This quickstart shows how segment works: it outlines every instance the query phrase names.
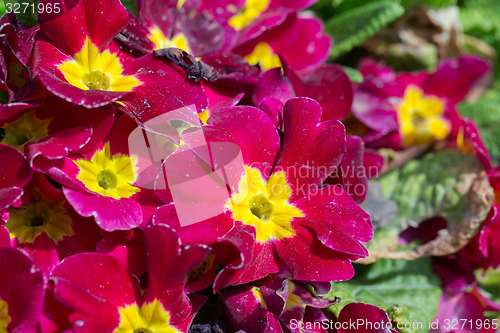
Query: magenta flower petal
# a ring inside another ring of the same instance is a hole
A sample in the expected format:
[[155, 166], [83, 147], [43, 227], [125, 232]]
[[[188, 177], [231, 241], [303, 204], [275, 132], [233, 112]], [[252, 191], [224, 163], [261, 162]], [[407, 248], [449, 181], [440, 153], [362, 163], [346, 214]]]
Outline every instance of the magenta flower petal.
[[182, 226], [181, 225], [178, 219], [174, 204], [172, 203], [159, 207], [153, 217], [152, 223], [155, 225], [160, 224], [167, 224], [172, 227], [178, 232], [183, 244], [202, 244], [209, 245], [220, 237], [226, 235], [233, 225], [233, 220], [225, 214], [220, 215], [203, 221], [198, 223]]
[[2, 41], [0, 47], [0, 90], [7, 94], [6, 100], [0, 109], [0, 120], [8, 119], [12, 117], [22, 109], [29, 107], [35, 107], [41, 104], [41, 100], [37, 100], [44, 97], [45, 91], [37, 88], [31, 73], [30, 59], [36, 35], [38, 31], [38, 27], [27, 27], [21, 24], [14, 13], [10, 12], [0, 18], [0, 35]]
[[289, 80], [281, 74], [281, 68], [274, 68], [269, 70], [264, 73], [253, 91], [252, 100], [253, 105], [258, 106], [264, 99], [269, 97], [273, 97], [279, 100], [283, 105], [287, 101], [296, 96]]
[[139, 226], [142, 221], [142, 211], [139, 203], [131, 198], [124, 198], [116, 199], [96, 194], [90, 194], [84, 193], [68, 188], [64, 187], [63, 191], [67, 200], [80, 215], [87, 217], [93, 216], [98, 224], [102, 229], [107, 231], [122, 230], [127, 230]]
[[273, 97], [266, 97], [259, 103], [259, 108], [265, 112], [273, 121], [273, 122], [278, 129], [283, 129], [283, 123], [282, 125], [283, 120], [282, 118], [284, 105], [281, 101]]
[[[208, 121], [208, 127], [204, 131], [207, 141], [216, 141], [234, 142], [240, 147], [245, 164], [250, 165], [254, 164], [266, 176], [270, 174], [273, 165], [280, 146], [280, 141], [278, 133], [271, 119], [263, 112], [256, 108], [248, 106], [235, 106], [221, 109], [212, 115]], [[250, 121], [258, 126], [248, 125]]]
[[487, 269], [490, 267], [496, 268], [500, 266], [500, 208], [498, 204], [494, 203], [487, 217], [483, 223], [481, 228], [469, 243], [461, 251], [461, 252], [474, 269], [482, 268]]
[[468, 292], [455, 293], [443, 292], [440, 298], [440, 302], [437, 315], [432, 326], [437, 327], [436, 332], [443, 333], [450, 332], [449, 327], [446, 323], [457, 321], [462, 324], [454, 328], [452, 332], [461, 333], [471, 333], [494, 332], [494, 329], [488, 330], [481, 325], [476, 325], [479, 323], [483, 324], [487, 322], [492, 322], [484, 316], [484, 311], [498, 311], [498, 304], [495, 309], [489, 306], [494, 305], [484, 297], [476, 288], [472, 288], [472, 291]]
[[0, 105], [0, 121], [6, 121], [15, 118], [23, 112], [30, 108], [34, 107], [33, 106], [32, 104], [24, 103], [10, 103], [8, 104], [4, 104]]
[[307, 72], [313, 70], [325, 62], [328, 57], [330, 49], [333, 43], [331, 37], [323, 33], [323, 23], [317, 18], [299, 14], [297, 15], [290, 15], [287, 20], [275, 28], [264, 34], [259, 40], [263, 38], [265, 41], [267, 35], [271, 37], [269, 43], [273, 51], [283, 57], [289, 67], [297, 71]]
[[231, 329], [234, 333], [239, 330], [243, 330], [248, 333], [283, 332], [279, 321], [267, 309], [262, 302], [262, 295], [258, 287], [248, 286], [240, 289], [223, 294], [222, 298], [225, 312], [228, 317]]
[[0, 165], [0, 212], [8, 208], [12, 204], [20, 198], [23, 193], [23, 188], [29, 181], [32, 175], [32, 171], [25, 156], [15, 148], [0, 143], [0, 156], [2, 156], [3, 161]]
[[[57, 2], [60, 6], [62, 14], [50, 13], [46, 11], [41, 12], [39, 19], [41, 23], [40, 28], [43, 34], [47, 36], [57, 48], [72, 56], [79, 52], [83, 46], [87, 35], [95, 43], [101, 52], [111, 41], [126, 25], [128, 21], [128, 13], [119, 0], [58, 0]], [[53, 3], [45, 0], [41, 3]]]
[[331, 249], [357, 256], [364, 257], [368, 256], [368, 252], [364, 246], [354, 237], [350, 235], [339, 227], [334, 227], [325, 222], [309, 219], [299, 218], [296, 223], [306, 226], [314, 230], [319, 240], [326, 246]]
[[96, 248], [97, 252], [107, 254], [120, 260], [124, 264], [125, 264], [130, 272], [137, 276], [144, 274], [147, 270], [146, 252], [144, 244], [144, 238], [142, 230], [138, 229], [134, 229], [126, 231], [116, 231], [105, 235], [104, 239], [97, 244]]
[[7, 247], [11, 247], [11, 240], [9, 232], [5, 226], [0, 226], [0, 248]]
[[376, 136], [372, 135], [377, 139], [386, 134], [398, 130], [397, 114], [394, 110], [393, 104], [388, 100], [387, 96], [383, 96], [369, 92], [364, 91], [361, 87], [355, 93], [354, 99], [352, 107], [352, 111], [356, 118], [360, 120], [364, 125], [373, 130], [376, 131]]
[[215, 82], [210, 82], [202, 81], [202, 85], [206, 94], [208, 98], [209, 104], [208, 109], [210, 110], [210, 114], [214, 111], [224, 107], [231, 106], [235, 106], [239, 102], [240, 102], [244, 95], [244, 92], [239, 91], [232, 88], [219, 85]]
[[36, 237], [32, 245], [32, 248], [29, 254], [32, 258], [35, 264], [36, 268], [43, 272], [45, 276], [49, 276], [53, 268], [60, 262], [58, 254], [54, 242], [46, 233], [43, 233], [37, 237]]
[[186, 51], [195, 56], [204, 56], [221, 49], [221, 47], [224, 42], [224, 28], [210, 16], [203, 12], [197, 14], [194, 8], [177, 8], [177, 3], [173, 1], [150, 0], [139, 3], [138, 13], [140, 20], [132, 16], [127, 27], [121, 32], [124, 38], [120, 38], [120, 41], [132, 49], [141, 52], [146, 53], [162, 47], [160, 40], [156, 40], [154, 44], [150, 39], [154, 31], [157, 34], [162, 33], [167, 40], [177, 37], [183, 37], [187, 43]]
[[367, 178], [377, 178], [380, 173], [384, 165], [385, 161], [384, 157], [375, 150], [365, 149], [363, 156], [363, 166], [366, 172]]
[[290, 273], [293, 279], [307, 281], [341, 281], [350, 279], [355, 274], [350, 260], [356, 260], [358, 257], [335, 251], [322, 244], [310, 230], [298, 225], [294, 225], [294, 229], [299, 235], [276, 243], [276, 248], [278, 255], [283, 263]]
[[321, 184], [335, 169], [339, 164], [345, 151], [345, 128], [340, 122], [333, 120], [319, 123], [322, 113], [320, 105], [316, 101], [306, 98], [296, 98], [288, 101], [285, 105], [283, 113], [284, 123], [284, 130], [283, 147], [277, 160], [274, 172], [281, 170], [287, 170], [287, 179], [294, 192], [294, 197], [300, 197]]
[[[361, 209], [346, 192], [337, 187], [332, 186], [328, 186], [322, 188], [295, 202], [295, 205], [304, 212], [306, 213], [306, 217], [319, 221], [323, 221], [326, 224], [337, 227], [361, 242], [368, 242], [373, 236], [373, 229], [368, 214]], [[297, 221], [301, 220], [298, 217]]]
[[270, 274], [277, 273], [281, 270], [277, 260], [278, 255], [273, 244], [269, 243], [263, 243], [255, 242], [252, 255], [251, 260], [245, 263], [246, 265], [237, 270], [232, 271], [231, 268], [219, 273], [214, 284], [214, 290], [218, 289], [220, 285], [226, 278], [230, 276], [230, 280], [229, 285], [238, 285], [258, 280], [263, 278]]
[[207, 107], [208, 103], [207, 97], [200, 84], [192, 80], [187, 80], [174, 66], [170, 60], [164, 60], [157, 58], [152, 54], [150, 54], [133, 61], [126, 66], [123, 75], [133, 75], [143, 84], [136, 86], [133, 90], [136, 96], [130, 101], [123, 102], [133, 111], [137, 118], [144, 122], [169, 111], [191, 105], [195, 105], [198, 112], [202, 112]]
[[194, 17], [189, 17], [189, 14], [182, 17], [182, 32], [186, 37], [191, 53], [195, 56], [203, 56], [211, 54], [221, 49], [225, 40], [224, 39], [224, 32], [223, 27], [209, 16], [204, 13], [199, 13]]
[[11, 188], [0, 189], [0, 211], [2, 211], [6, 209], [20, 199], [23, 194], [24, 193], [22, 188], [14, 187], [9, 187]]
[[326, 64], [306, 74], [295, 73], [290, 69], [286, 71], [286, 76], [289, 77], [297, 96], [302, 96], [309, 97], [319, 102], [323, 110], [321, 120], [342, 120], [350, 111], [353, 98], [353, 92], [351, 82], [340, 65]]
[[47, 137], [36, 143], [30, 143], [25, 146], [25, 152], [35, 170], [40, 171], [37, 167], [37, 158], [52, 160], [60, 159], [66, 157], [71, 152], [77, 151], [83, 148], [90, 140], [92, 133], [92, 129], [88, 126], [81, 126], [72, 128], [59, 132]]
[[55, 299], [54, 295], [53, 286], [47, 283], [42, 316], [41, 316], [39, 324], [42, 332], [61, 332], [66, 333], [73, 332], [71, 329], [71, 324], [68, 319], [72, 312], [72, 310], [62, 305], [59, 301]]
[[10, 332], [30, 332], [34, 331], [42, 311], [44, 292], [44, 278], [43, 273], [36, 269], [31, 259], [21, 250], [13, 248], [0, 248], [0, 264], [3, 268], [0, 273], [0, 299], [7, 304], [7, 308], [10, 319], [6, 328]]
[[203, 61], [219, 73], [220, 77], [214, 84], [231, 88], [239, 92], [244, 91], [249, 91], [257, 84], [261, 71], [258, 66], [251, 65], [242, 57], [233, 53], [218, 53], [216, 54], [207, 56], [203, 58]]
[[[390, 328], [392, 327], [391, 323], [386, 312], [378, 307], [369, 304], [359, 303], [349, 303], [341, 311], [338, 318], [338, 321], [345, 325], [339, 325], [339, 326], [348, 328], [339, 328], [338, 333], [388, 333], [392, 332]], [[353, 329], [352, 327], [352, 323], [356, 323]]]
[[462, 150], [467, 153], [475, 153], [478, 157], [484, 166], [486, 170], [492, 169], [492, 163], [487, 149], [481, 138], [480, 134], [476, 126], [471, 119], [466, 118], [462, 120], [461, 129], [463, 132], [458, 134], [459, 136], [464, 135], [456, 140], [463, 140], [463, 146], [458, 148]]
[[449, 59], [441, 62], [435, 72], [429, 75], [422, 87], [426, 93], [433, 94], [440, 97], [445, 97], [456, 103], [462, 100], [471, 89], [491, 68], [491, 64], [480, 57], [474, 56], [467, 56], [455, 59]]
[[340, 168], [327, 179], [327, 183], [334, 185], [338, 184], [358, 203], [363, 202], [366, 196], [368, 184], [367, 183], [367, 176], [364, 161], [364, 144], [361, 138], [354, 136], [346, 136], [346, 152], [340, 164]]
[[475, 282], [474, 270], [464, 256], [458, 255], [452, 255], [445, 257], [435, 257], [433, 263], [433, 268], [436, 273], [440, 277], [443, 284], [443, 289], [444, 289], [450, 292], [456, 293], [464, 291]]
[[172, 322], [182, 322], [191, 312], [191, 305], [188, 297], [184, 293], [184, 286], [188, 273], [202, 263], [209, 252], [209, 247], [202, 245], [196, 245], [182, 246], [178, 237], [174, 230], [167, 225], [156, 225], [146, 227], [145, 232], [144, 230], [148, 264], [148, 286], [143, 296], [145, 302], [151, 302], [157, 299], [161, 301], [165, 307], [169, 309], [172, 313]]
[[[46, 108], [56, 108], [64, 111], [56, 115], [51, 121], [48, 129], [49, 133], [55, 133], [60, 132], [69, 128], [81, 126], [85, 124], [91, 124], [92, 128], [92, 134], [89, 141], [80, 149], [81, 151], [93, 149], [95, 147], [103, 141], [109, 133], [113, 125], [115, 117], [115, 110], [112, 106], [103, 107], [92, 111], [65, 102], [59, 99], [58, 98], [56, 103], [52, 103]], [[68, 119], [68, 112], [71, 107], [74, 111], [71, 115], [71, 119]], [[77, 152], [79, 151], [73, 148], [72, 152]]]
[[138, 9], [139, 17], [148, 27], [157, 24], [162, 23], [166, 26], [169, 24], [175, 23], [171, 21], [173, 14], [173, 10], [177, 8], [177, 1], [173, 0], [147, 0], [145, 1], [137, 1], [138, 5]]
[[130, 50], [130, 52], [139, 52], [139, 54], [146, 54], [154, 50], [156, 46], [154, 42], [147, 38], [150, 32], [142, 22], [142, 21], [133, 14], [129, 12], [129, 19], [128, 24], [115, 38], [120, 44], [120, 45], [124, 46]]
[[[243, 226], [238, 228], [234, 228], [223, 238], [212, 244], [213, 251], [216, 255], [217, 261], [226, 265], [219, 273], [214, 281], [213, 288], [214, 292], [217, 292], [221, 289], [229, 285], [235, 284], [239, 284], [238, 280], [242, 274], [243, 269], [251, 262], [253, 256], [256, 252], [254, 249], [255, 237], [252, 230], [249, 226]], [[267, 270], [276, 271], [275, 264], [271, 263], [270, 267], [266, 267]]]
[[83, 254], [77, 254], [66, 259], [53, 270], [51, 279], [54, 283], [56, 298], [65, 305], [75, 311], [69, 318], [77, 332], [111, 332], [118, 326], [119, 320], [118, 307], [136, 303], [140, 298], [140, 287], [138, 279], [130, 274], [122, 263], [116, 259], [106, 255], [94, 253], [87, 253]]
[[95, 252], [97, 243], [102, 240], [102, 231], [95, 222], [93, 218], [87, 218], [80, 216], [77, 212], [72, 209], [67, 209], [67, 215], [71, 218], [72, 222], [71, 228], [73, 229], [74, 234], [71, 236], [65, 236], [56, 244], [56, 248], [61, 259], [65, 258], [74, 254], [84, 252]]
[[26, 159], [23, 154], [16, 149], [8, 145], [0, 144], [0, 154], [3, 160], [0, 166], [0, 188], [19, 187], [21, 188], [27, 184], [31, 178], [32, 172]]
[[42, 68], [40, 74], [40, 78], [49, 91], [50, 91], [55, 95], [71, 103], [75, 103], [75, 104], [90, 108], [97, 108], [109, 104], [122, 98], [128, 94], [128, 92], [106, 91], [91, 89], [93, 90], [82, 90], [70, 84], [64, 80], [61, 72], [56, 70], [53, 68]]

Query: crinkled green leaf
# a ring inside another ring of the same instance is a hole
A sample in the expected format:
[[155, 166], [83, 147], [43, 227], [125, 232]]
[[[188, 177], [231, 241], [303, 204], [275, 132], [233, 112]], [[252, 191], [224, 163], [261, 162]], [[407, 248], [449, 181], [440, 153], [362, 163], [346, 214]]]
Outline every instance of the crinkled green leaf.
[[491, 90], [478, 101], [471, 104], [462, 103], [459, 107], [460, 112], [464, 117], [468, 117], [472, 119], [478, 127], [482, 139], [488, 149], [493, 160], [497, 162], [500, 161], [500, 141], [498, 135], [498, 128], [500, 128], [500, 91], [496, 90]]
[[464, 154], [456, 150], [449, 150], [436, 153], [427, 154], [420, 159], [408, 161], [404, 166], [389, 173], [379, 179], [382, 186], [382, 195], [386, 198], [396, 202], [399, 209], [398, 213], [389, 224], [401, 230], [410, 225], [415, 225], [424, 220], [432, 217], [441, 216], [452, 222], [460, 222], [469, 206], [466, 195], [470, 181], [482, 168], [478, 160], [474, 155]]
[[[367, 38], [373, 35], [379, 30], [404, 14], [404, 9], [398, 2], [389, 0], [371, 1], [362, 0], [356, 1], [351, 0], [344, 3], [338, 8], [339, 12], [326, 22], [325, 27], [325, 31], [333, 36], [335, 44], [331, 55], [335, 56], [348, 51], [362, 43]], [[345, 6], [353, 6], [346, 9]]]
[[380, 260], [368, 266], [356, 266], [356, 273], [354, 278], [345, 282], [332, 282], [331, 292], [325, 297], [331, 298], [340, 297], [341, 301], [329, 308], [337, 317], [344, 306], [352, 302], [360, 302], [375, 305], [387, 311], [391, 319], [400, 323], [407, 322], [416, 323], [423, 326], [415, 329], [408, 329], [403, 332], [428, 332], [428, 324], [436, 315], [441, 291], [439, 279], [432, 271], [430, 258], [423, 258], [412, 261], [394, 260]]

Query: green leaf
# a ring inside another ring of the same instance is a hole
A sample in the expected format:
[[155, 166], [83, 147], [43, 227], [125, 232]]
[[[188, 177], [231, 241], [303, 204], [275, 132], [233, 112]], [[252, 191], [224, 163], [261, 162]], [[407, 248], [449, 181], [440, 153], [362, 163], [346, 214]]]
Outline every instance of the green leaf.
[[6, 9], [12, 10], [21, 24], [28, 26], [33, 27], [38, 25], [38, 8], [39, 0], [4, 0], [3, 2], [5, 5]]
[[6, 12], [5, 3], [4, 1], [0, 1], [0, 16], [3, 16]]
[[423, 258], [413, 261], [391, 260], [380, 260], [373, 264], [366, 266], [356, 266], [356, 274], [352, 280], [345, 282], [332, 282], [331, 292], [325, 297], [332, 298], [336, 296], [341, 298], [341, 302], [333, 305], [329, 308], [337, 317], [344, 306], [352, 302], [360, 302], [375, 305], [387, 311], [393, 321], [400, 322], [411, 322], [412, 329], [400, 330], [401, 333], [419, 332], [428, 332], [429, 323], [436, 315], [441, 291], [439, 279], [432, 271], [431, 258]]
[[447, 7], [452, 6], [457, 4], [457, 0], [403, 0], [402, 3], [406, 8], [412, 7], [416, 5], [426, 5], [434, 7]]
[[331, 56], [337, 56], [342, 53], [350, 50], [354, 47], [359, 45], [367, 38], [373, 35], [379, 30], [404, 14], [404, 8], [396, 1], [387, 0], [373, 1], [367, 1], [363, 0], [355, 1], [351, 0], [344, 3], [339, 7], [339, 13], [325, 23], [325, 31], [333, 36], [335, 44]]
[[474, 103], [463, 103], [459, 105], [459, 110], [462, 116], [471, 118], [475, 123], [478, 126], [481, 137], [491, 155], [492, 159], [496, 162], [500, 161], [500, 141], [498, 138], [498, 128], [500, 128], [500, 90], [491, 90], [478, 101]]
[[[495, 48], [498, 53], [500, 53], [500, 1], [494, 0], [476, 0], [472, 1], [464, 1], [464, 7], [460, 9], [460, 18], [465, 34], [475, 37]], [[497, 66], [496, 74], [500, 76], [499, 66]]]
[[125, 8], [131, 12], [135, 15], [137, 16], [138, 14], [136, 0], [121, 0], [121, 1]]
[[0, 104], [7, 104], [9, 100], [9, 95], [7, 91], [0, 91]]
[[410, 225], [414, 225], [426, 219], [437, 216], [441, 216], [452, 222], [460, 223], [469, 206], [466, 195], [470, 185], [470, 180], [483, 168], [476, 156], [462, 153], [456, 150], [448, 150], [440, 152], [427, 154], [420, 159], [408, 161], [402, 168], [394, 170], [379, 179], [382, 186], [382, 194], [385, 198], [393, 200], [397, 203], [399, 210], [395, 218], [388, 224], [401, 230]]
[[346, 66], [343, 66], [343, 68], [345, 72], [349, 77], [349, 78], [352, 82], [361, 83], [362, 83], [364, 79], [362, 74], [357, 70], [354, 68]]
[[476, 279], [480, 288], [491, 296], [490, 299], [495, 302], [500, 302], [500, 268], [495, 269], [491, 268], [484, 272], [481, 270], [476, 271]]
[[422, 0], [422, 3], [430, 6], [439, 7], [447, 7], [457, 5], [458, 0]]

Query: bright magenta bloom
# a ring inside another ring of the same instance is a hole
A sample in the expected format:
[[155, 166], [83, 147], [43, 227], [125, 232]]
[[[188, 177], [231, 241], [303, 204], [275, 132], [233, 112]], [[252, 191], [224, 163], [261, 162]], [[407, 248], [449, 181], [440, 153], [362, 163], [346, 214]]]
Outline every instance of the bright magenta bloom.
[[124, 114], [109, 130], [117, 134], [107, 137], [109, 138], [83, 150], [81, 145], [89, 140], [88, 135], [92, 132], [82, 131], [80, 135], [71, 137], [71, 145], [54, 151], [50, 148], [58, 147], [53, 142], [57, 140], [57, 136], [50, 137], [48, 140], [33, 146], [31, 156], [35, 167], [63, 185], [62, 190], [67, 200], [78, 213], [85, 217], [94, 217], [97, 224], [106, 231], [123, 230], [128, 230], [138, 226], [144, 221], [148, 221], [149, 217], [161, 202], [154, 196], [153, 190], [141, 188], [137, 183], [137, 158], [128, 152], [128, 141], [122, 139], [122, 134], [125, 138], [138, 125]]
[[[232, 196], [225, 204], [225, 213], [209, 220], [180, 228], [171, 204], [161, 207], [153, 219], [153, 223], [168, 223], [174, 225], [185, 242], [196, 243], [230, 242], [240, 253], [232, 264], [225, 267], [216, 278], [214, 285], [215, 291], [226, 285], [237, 285], [263, 278], [272, 273], [279, 273], [297, 280], [314, 281], [348, 280], [354, 273], [350, 261], [366, 256], [368, 251], [359, 243], [370, 240], [373, 230], [368, 216], [345, 191], [335, 186], [318, 187], [338, 166], [345, 150], [345, 132], [341, 123], [334, 120], [320, 122], [321, 108], [315, 101], [305, 98], [294, 98], [285, 104], [283, 115], [284, 132], [282, 141], [271, 118], [260, 110], [252, 107], [236, 107], [221, 109], [212, 115], [204, 132], [208, 142], [235, 142], [241, 149], [245, 166]], [[248, 118], [260, 126], [248, 126]], [[182, 138], [189, 145], [189, 135]], [[225, 263], [231, 263], [226, 255]], [[187, 173], [186, 169], [177, 172]]]
[[0, 273], [0, 330], [4, 332], [36, 332], [37, 325], [41, 312], [43, 303], [45, 279], [42, 273], [36, 269], [32, 260], [26, 255], [23, 250], [3, 247], [0, 250], [0, 266], [9, 269], [3, 269]]
[[0, 184], [0, 213], [7, 209], [11, 205], [19, 205], [19, 200], [24, 192], [23, 188], [29, 181], [32, 175], [32, 171], [25, 157], [16, 149], [0, 143], [0, 154], [5, 160], [0, 167], [0, 172], [2, 176]]
[[[311, 324], [316, 322], [316, 326], [320, 326], [322, 320], [329, 320], [321, 310], [332, 305], [336, 301], [313, 296], [301, 283], [279, 278], [268, 278], [259, 287], [251, 285], [247, 286], [222, 294], [222, 298], [227, 315], [229, 319], [229, 324], [233, 331], [242, 330], [246, 332], [287, 332], [287, 329], [294, 333], [303, 332], [298, 325], [307, 322]], [[325, 330], [318, 330], [318, 332], [328, 332]]]
[[[43, 13], [40, 18], [40, 29], [43, 35], [37, 42], [35, 48], [35, 72], [49, 91], [69, 102], [91, 108], [102, 106], [120, 100], [140, 118], [148, 118], [147, 113], [151, 111], [156, 112], [161, 109], [163, 113], [187, 105], [195, 104], [201, 110], [206, 103], [206, 98], [201, 87], [193, 81], [188, 83], [184, 78], [171, 64], [155, 58], [150, 54], [138, 59], [133, 58], [119, 49], [113, 39], [128, 23], [128, 13], [118, 0], [104, 0], [100, 1], [80, 0], [76, 2], [67, 0], [62, 3], [64, 14], [56, 17]], [[174, 99], [170, 94], [176, 94]]]
[[181, 246], [175, 232], [166, 225], [148, 226], [145, 231], [148, 269], [148, 286], [142, 293], [139, 281], [135, 276], [131, 275], [120, 261], [108, 255], [94, 253], [78, 254], [67, 259], [54, 269], [51, 279], [54, 283], [54, 297], [72, 310], [69, 319], [75, 332], [83, 333], [106, 332], [166, 332], [171, 333], [186, 332], [196, 312], [203, 301], [203, 297], [190, 300], [184, 293], [184, 285], [188, 272], [195, 268], [206, 256], [208, 249], [202, 246]]
[[366, 79], [356, 89], [353, 107], [353, 114], [366, 128], [359, 133], [368, 145], [377, 148], [387, 147], [399, 149], [413, 145], [427, 144], [451, 137], [453, 142], [459, 131], [461, 121], [454, 105], [462, 100], [473, 87], [490, 69], [490, 63], [476, 56], [467, 56], [460, 58], [443, 60], [433, 73], [420, 72], [410, 73], [396, 73], [390, 68], [376, 63], [369, 59], [363, 60], [358, 68]]

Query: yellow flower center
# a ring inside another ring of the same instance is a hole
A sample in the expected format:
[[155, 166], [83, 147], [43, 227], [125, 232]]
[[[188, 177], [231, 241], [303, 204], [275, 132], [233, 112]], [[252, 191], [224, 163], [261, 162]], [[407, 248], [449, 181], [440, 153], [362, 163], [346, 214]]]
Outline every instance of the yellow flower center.
[[230, 26], [232, 26], [236, 30], [242, 30], [263, 13], [269, 6], [270, 0], [246, 0], [245, 5], [240, 12], [230, 18], [228, 22]]
[[7, 333], [7, 327], [11, 320], [11, 318], [8, 313], [8, 304], [4, 301], [0, 299], [0, 333]]
[[261, 304], [263, 308], [267, 308], [267, 305], [262, 294], [262, 293], [258, 287], [252, 287], [252, 289], [251, 290], [255, 297]]
[[94, 45], [87, 36], [82, 50], [75, 55], [73, 60], [63, 62], [57, 67], [63, 74], [66, 80], [71, 84], [83, 90], [89, 90], [91, 89], [109, 91], [132, 91], [132, 89], [141, 83], [138, 79], [133, 76], [122, 76], [123, 70], [119, 59], [116, 54], [110, 53], [107, 49], [101, 54], [95, 44]]
[[150, 33], [148, 37], [155, 45], [156, 49], [171, 48], [178, 48], [187, 52], [190, 53], [190, 50], [187, 41], [186, 37], [181, 33], [178, 34], [171, 39], [168, 39], [163, 33], [160, 28], [156, 27], [149, 29]]
[[180, 331], [170, 325], [170, 313], [164, 309], [162, 305], [157, 299], [152, 302], [147, 304], [143, 304], [140, 308], [140, 310], [136, 304], [129, 305], [124, 307], [119, 307], [120, 320], [120, 324], [112, 333], [180, 333]]
[[259, 63], [262, 69], [266, 70], [277, 67], [282, 67], [280, 60], [278, 55], [274, 53], [270, 45], [264, 42], [260, 42], [253, 50], [252, 53], [244, 57], [248, 63], [254, 65]]
[[227, 201], [226, 206], [232, 213], [233, 219], [255, 227], [256, 229], [256, 240], [262, 243], [272, 239], [283, 239], [289, 237], [293, 237], [295, 233], [291, 225], [291, 219], [295, 217], [301, 217], [305, 215], [297, 208], [288, 202], [291, 194], [291, 187], [287, 184], [284, 171], [273, 173], [267, 181], [264, 180], [259, 170], [251, 167], [245, 166], [246, 174], [243, 176], [238, 185], [238, 193], [234, 193], [231, 198]]
[[29, 111], [24, 113], [21, 117], [14, 121], [9, 123], [6, 123], [3, 128], [5, 132], [5, 136], [0, 142], [1, 143], [14, 147], [23, 152], [25, 144], [29, 142], [37, 142], [48, 135], [48, 126], [51, 119], [43, 120], [36, 118], [34, 111]]
[[298, 307], [305, 308], [305, 306], [304, 301], [300, 297], [293, 293], [293, 292], [296, 288], [293, 282], [289, 281], [288, 280], [289, 285], [289, 289], [287, 301], [285, 306], [285, 310], [289, 310], [293, 308]]
[[187, 0], [178, 0], [177, 4], [177, 8], [180, 9], [181, 9], [184, 4], [186, 1]]
[[5, 226], [8, 230], [12, 238], [18, 238], [21, 243], [28, 242], [33, 242], [37, 236], [44, 232], [53, 240], [57, 243], [65, 236], [69, 236], [73, 235], [72, 222], [69, 216], [66, 214], [67, 210], [64, 206], [64, 201], [53, 201], [46, 198], [38, 191], [34, 191], [31, 200], [17, 208], [11, 207], [9, 211], [9, 218]]
[[136, 156], [129, 156], [121, 154], [116, 154], [111, 156], [109, 143], [106, 143], [102, 149], [95, 152], [90, 161], [86, 159], [74, 160], [75, 164], [79, 167], [80, 171], [76, 178], [84, 183], [88, 189], [99, 194], [117, 199], [122, 198], [128, 198], [140, 190], [131, 184], [136, 178], [135, 173], [137, 168], [136, 166], [137, 160]]
[[426, 144], [446, 138], [450, 132], [450, 123], [443, 117], [445, 102], [437, 97], [431, 96], [424, 96], [422, 91], [418, 88], [414, 86], [410, 86], [406, 89], [403, 101], [397, 107], [400, 130], [402, 138], [402, 144], [406, 146], [422, 144]]

